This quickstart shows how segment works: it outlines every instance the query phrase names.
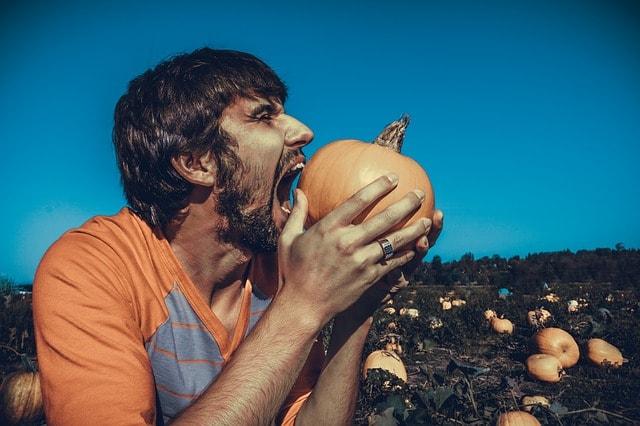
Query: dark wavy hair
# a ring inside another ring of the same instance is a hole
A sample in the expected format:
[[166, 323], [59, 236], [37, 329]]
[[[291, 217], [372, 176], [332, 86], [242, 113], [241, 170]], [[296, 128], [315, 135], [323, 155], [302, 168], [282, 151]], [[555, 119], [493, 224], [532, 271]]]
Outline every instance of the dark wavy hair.
[[287, 94], [286, 86], [270, 67], [252, 55], [236, 51], [202, 48], [193, 52], [176, 56], [164, 61], [131, 81], [126, 92], [117, 103], [114, 116], [113, 142], [125, 196], [130, 207], [150, 225], [164, 227], [186, 203], [193, 186], [178, 173], [171, 164], [172, 157], [186, 153], [201, 155], [211, 150], [217, 166], [217, 184], [224, 188], [241, 164], [233, 149], [232, 142], [219, 125], [222, 111], [239, 97], [263, 97], [285, 102]]

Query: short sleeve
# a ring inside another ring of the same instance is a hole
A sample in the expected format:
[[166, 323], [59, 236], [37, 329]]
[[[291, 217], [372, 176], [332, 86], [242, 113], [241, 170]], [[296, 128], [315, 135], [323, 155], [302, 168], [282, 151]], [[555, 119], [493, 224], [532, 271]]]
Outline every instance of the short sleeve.
[[324, 366], [325, 358], [324, 345], [320, 336], [313, 346], [311, 351], [304, 366], [284, 404], [277, 418], [277, 424], [284, 426], [290, 426], [295, 424], [295, 420], [298, 413], [311, 394], [312, 390], [316, 383]]
[[39, 266], [34, 283], [33, 307], [38, 361], [40, 371], [47, 424], [51, 426], [98, 425], [138, 425], [155, 423], [155, 391], [152, 373], [145, 348], [141, 330], [123, 286], [122, 268], [112, 249], [96, 238], [78, 233], [65, 235], [50, 248]]

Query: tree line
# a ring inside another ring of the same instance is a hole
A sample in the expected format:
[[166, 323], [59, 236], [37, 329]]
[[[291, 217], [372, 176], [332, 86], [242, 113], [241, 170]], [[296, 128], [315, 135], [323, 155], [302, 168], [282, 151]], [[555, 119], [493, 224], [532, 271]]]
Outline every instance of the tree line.
[[431, 262], [425, 262], [419, 267], [414, 276], [412, 282], [421, 285], [488, 285], [528, 291], [539, 289], [545, 285], [579, 282], [611, 283], [615, 288], [626, 288], [635, 287], [640, 280], [640, 249], [626, 249], [620, 242], [614, 249], [602, 248], [591, 250], [580, 250], [574, 253], [569, 250], [529, 254], [525, 257], [516, 256], [506, 258], [496, 255], [475, 259], [473, 253], [466, 253], [458, 260], [443, 263], [440, 256], [434, 256]]

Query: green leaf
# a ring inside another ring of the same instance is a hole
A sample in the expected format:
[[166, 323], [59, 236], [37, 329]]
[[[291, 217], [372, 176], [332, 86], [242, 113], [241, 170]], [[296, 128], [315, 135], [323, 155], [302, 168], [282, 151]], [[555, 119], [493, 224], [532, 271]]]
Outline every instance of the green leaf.
[[398, 421], [393, 417], [394, 407], [390, 407], [385, 409], [382, 413], [370, 416], [368, 420], [369, 426], [398, 426]]
[[563, 415], [569, 412], [568, 408], [556, 401], [557, 402], [553, 402], [550, 406], [549, 409], [558, 415]]
[[465, 376], [470, 377], [474, 377], [489, 372], [490, 368], [479, 367], [474, 365], [457, 360], [452, 357], [448, 366], [446, 370], [450, 373], [456, 370], [460, 370]]
[[454, 395], [453, 389], [450, 387], [437, 387], [433, 392], [433, 399], [436, 411], [440, 410], [442, 406], [450, 397]]

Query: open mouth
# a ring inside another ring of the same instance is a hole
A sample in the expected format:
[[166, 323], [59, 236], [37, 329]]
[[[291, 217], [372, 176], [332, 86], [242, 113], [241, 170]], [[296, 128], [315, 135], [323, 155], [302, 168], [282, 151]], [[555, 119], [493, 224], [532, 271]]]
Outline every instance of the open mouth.
[[276, 197], [281, 211], [288, 217], [292, 208], [290, 200], [290, 194], [293, 182], [300, 173], [304, 167], [304, 157], [297, 157], [291, 164], [280, 178], [276, 187]]

